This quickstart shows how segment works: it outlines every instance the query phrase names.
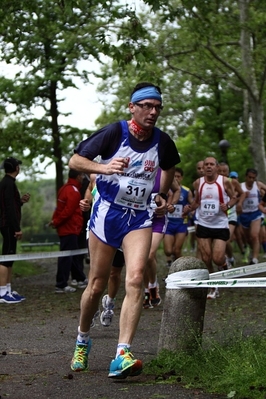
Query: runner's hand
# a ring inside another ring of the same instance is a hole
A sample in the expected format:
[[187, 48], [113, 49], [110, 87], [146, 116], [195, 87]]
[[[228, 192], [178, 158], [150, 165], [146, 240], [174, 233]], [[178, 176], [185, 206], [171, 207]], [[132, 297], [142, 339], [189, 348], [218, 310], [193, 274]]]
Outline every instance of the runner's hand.
[[109, 175], [117, 173], [120, 174], [123, 172], [124, 168], [126, 168], [128, 167], [129, 159], [127, 158], [113, 158], [109, 163], [105, 165], [105, 174]]

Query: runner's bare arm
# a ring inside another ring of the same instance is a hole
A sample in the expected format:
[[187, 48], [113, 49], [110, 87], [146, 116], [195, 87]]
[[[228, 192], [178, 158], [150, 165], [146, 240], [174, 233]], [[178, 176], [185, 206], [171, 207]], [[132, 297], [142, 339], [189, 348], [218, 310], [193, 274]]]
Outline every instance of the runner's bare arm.
[[199, 185], [199, 179], [197, 179], [197, 180], [193, 182], [194, 194], [194, 200], [189, 204], [191, 205], [186, 205], [183, 209], [182, 217], [185, 217], [188, 213], [193, 211], [197, 209], [199, 206], [200, 201], [199, 196], [199, 191], [198, 193]]
[[101, 164], [82, 156], [75, 154], [70, 158], [69, 164], [69, 168], [77, 170], [89, 174], [91, 173], [111, 175], [117, 173], [121, 173], [127, 164], [125, 158], [114, 158], [107, 164]]
[[238, 200], [236, 195], [235, 194], [233, 186], [230, 180], [226, 177], [223, 178], [224, 186], [225, 190], [230, 199], [226, 204], [221, 204], [221, 208], [223, 211], [227, 211], [228, 209], [232, 207], [236, 204]]

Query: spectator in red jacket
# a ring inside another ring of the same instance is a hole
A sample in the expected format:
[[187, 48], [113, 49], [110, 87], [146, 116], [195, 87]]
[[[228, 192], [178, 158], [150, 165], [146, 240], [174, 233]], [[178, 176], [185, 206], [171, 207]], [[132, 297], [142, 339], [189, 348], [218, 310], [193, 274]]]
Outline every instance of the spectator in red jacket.
[[[83, 226], [83, 216], [79, 204], [81, 197], [80, 190], [83, 179], [83, 173], [70, 169], [68, 176], [68, 180], [66, 184], [62, 186], [58, 193], [57, 206], [54, 212], [50, 225], [56, 229], [60, 240], [60, 251], [79, 249], [78, 238]], [[72, 256], [59, 257], [57, 265], [56, 286], [55, 293], [71, 293], [77, 290], [69, 285], [68, 283], [71, 270], [72, 277], [75, 276], [78, 283], [78, 288], [85, 288], [87, 284], [86, 276], [83, 271], [83, 265], [80, 261], [80, 257], [78, 255]]]

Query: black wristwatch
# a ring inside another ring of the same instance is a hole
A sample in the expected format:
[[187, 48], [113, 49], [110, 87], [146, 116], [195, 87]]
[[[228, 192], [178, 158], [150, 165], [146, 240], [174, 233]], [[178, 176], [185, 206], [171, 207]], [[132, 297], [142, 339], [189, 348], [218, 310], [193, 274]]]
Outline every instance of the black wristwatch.
[[162, 197], [160, 198], [163, 198], [166, 202], [168, 198], [167, 194], [163, 193], [159, 193], [158, 195]]

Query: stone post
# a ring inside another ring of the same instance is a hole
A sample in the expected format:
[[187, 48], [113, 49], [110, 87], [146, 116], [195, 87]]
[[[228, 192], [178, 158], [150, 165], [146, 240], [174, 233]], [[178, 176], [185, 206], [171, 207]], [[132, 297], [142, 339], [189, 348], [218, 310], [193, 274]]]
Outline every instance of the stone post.
[[[174, 351], [181, 351], [192, 352], [201, 344], [204, 321], [205, 310], [207, 294], [207, 288], [202, 288], [168, 289], [167, 287], [166, 291], [158, 345], [158, 353], [163, 349]], [[188, 276], [187, 279], [201, 280], [203, 278], [198, 278], [202, 273], [206, 276], [205, 279], [208, 279], [208, 273], [207, 268], [204, 262], [194, 257], [181, 257], [172, 263], [170, 268], [169, 275], [176, 272], [187, 271]]]

